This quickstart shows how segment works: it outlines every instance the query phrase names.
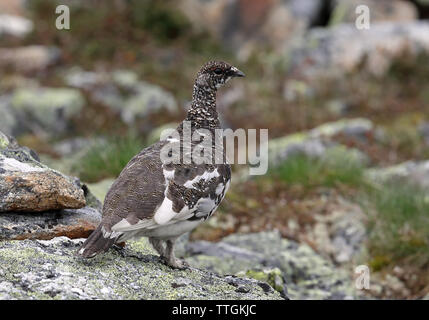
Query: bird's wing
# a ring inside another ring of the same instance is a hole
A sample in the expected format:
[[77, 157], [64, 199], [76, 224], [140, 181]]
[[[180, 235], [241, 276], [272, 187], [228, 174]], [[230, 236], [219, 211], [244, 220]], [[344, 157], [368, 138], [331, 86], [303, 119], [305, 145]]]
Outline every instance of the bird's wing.
[[111, 188], [106, 196], [103, 211], [103, 221], [111, 232], [128, 232], [143, 229], [150, 229], [188, 219], [203, 219], [214, 211], [226, 192], [230, 175], [229, 167], [225, 165], [217, 165], [175, 164], [163, 165], [160, 159], [159, 151], [163, 144], [158, 143], [142, 151], [129, 162]]
[[144, 149], [129, 162], [115, 181], [110, 188], [105, 198], [103, 209], [103, 224], [109, 229], [121, 221], [126, 220], [128, 224], [133, 225], [142, 220], [151, 219], [157, 207], [162, 203], [166, 186], [159, 154], [160, 145], [156, 144]]

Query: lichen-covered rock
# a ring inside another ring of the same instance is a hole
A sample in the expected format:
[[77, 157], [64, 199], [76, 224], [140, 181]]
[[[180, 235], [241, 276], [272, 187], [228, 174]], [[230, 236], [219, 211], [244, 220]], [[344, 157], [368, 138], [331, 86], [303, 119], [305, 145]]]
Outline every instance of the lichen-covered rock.
[[286, 283], [283, 277], [282, 272], [279, 268], [267, 268], [263, 269], [255, 269], [238, 272], [237, 276], [250, 278], [265, 282], [267, 283], [284, 296], [287, 297], [287, 290]]
[[283, 276], [286, 280], [288, 297], [292, 299], [337, 299], [360, 298], [360, 294], [355, 291], [352, 275], [336, 267], [332, 263], [315, 252], [307, 245], [281, 238], [280, 233], [272, 231], [250, 234], [235, 234], [227, 237], [218, 243], [203, 241], [191, 242], [187, 244], [187, 251], [190, 256], [186, 259], [190, 264], [211, 270], [220, 274], [245, 274], [269, 268], [277, 268], [281, 270]]
[[372, 122], [368, 119], [362, 118], [356, 118], [352, 119], [342, 119], [337, 121], [325, 123], [309, 131], [310, 137], [315, 138], [327, 137], [329, 138], [334, 136], [340, 134], [351, 137], [361, 139], [365, 139], [366, 136], [374, 130], [374, 126]]
[[91, 260], [83, 260], [73, 255], [82, 243], [82, 240], [71, 240], [65, 237], [60, 237], [47, 241], [40, 240], [6, 241], [0, 242], [0, 299], [186, 299], [281, 299], [280, 294], [267, 284], [256, 280], [231, 277], [222, 277], [209, 272], [192, 268], [180, 271], [171, 269], [163, 264], [146, 242], [132, 242], [124, 249], [111, 249], [106, 253]]
[[111, 72], [85, 71], [78, 67], [74, 67], [63, 73], [63, 78], [68, 85], [78, 88], [87, 92], [91, 100], [98, 104], [104, 105], [119, 115], [124, 122], [130, 125], [134, 125], [145, 130], [145, 134], [155, 127], [163, 123], [174, 120], [179, 110], [176, 100], [172, 94], [159, 86], [140, 80], [138, 74], [130, 70], [115, 70]]
[[268, 150], [268, 157], [271, 164], [276, 165], [280, 164], [289, 157], [294, 155], [301, 154], [309, 157], [318, 158], [324, 157], [328, 153], [336, 153], [336, 155], [343, 154], [343, 156], [351, 161], [356, 161], [360, 163], [365, 163], [368, 157], [358, 150], [349, 148], [332, 141], [332, 137], [340, 134], [359, 139], [365, 139], [365, 136], [373, 130], [373, 126], [372, 122], [366, 119], [356, 119], [350, 119], [327, 123], [306, 132], [295, 133], [287, 136], [270, 140]]
[[27, 148], [19, 146], [14, 139], [2, 133], [0, 135], [0, 160], [0, 212], [13, 211], [40, 212], [40, 211], [64, 209], [66, 208], [73, 209], [84, 207], [86, 203], [84, 193], [81, 187], [72, 179], [40, 163], [37, 154], [33, 151]]
[[131, 71], [123, 70], [116, 70], [110, 76], [110, 83], [94, 91], [92, 95], [95, 100], [119, 112], [123, 121], [130, 124], [149, 115], [163, 112], [174, 114], [178, 111], [177, 104], [172, 94], [168, 92], [160, 87], [143, 81], [139, 81], [137, 74]]
[[22, 88], [15, 90], [11, 97], [10, 104], [21, 130], [33, 131], [36, 129], [49, 134], [60, 133], [64, 133], [71, 128], [71, 119], [81, 111], [84, 105], [85, 101], [82, 94], [78, 90], [70, 88], [51, 88], [38, 87], [34, 88]]

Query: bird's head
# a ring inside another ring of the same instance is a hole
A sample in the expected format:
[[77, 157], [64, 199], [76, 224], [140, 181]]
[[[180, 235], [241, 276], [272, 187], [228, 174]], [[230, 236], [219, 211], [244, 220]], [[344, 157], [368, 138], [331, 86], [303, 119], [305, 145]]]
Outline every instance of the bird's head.
[[246, 75], [237, 68], [233, 66], [228, 63], [221, 61], [210, 61], [203, 66], [198, 73], [196, 81], [196, 84], [203, 87], [208, 87], [217, 89], [223, 85], [233, 77], [243, 77]]

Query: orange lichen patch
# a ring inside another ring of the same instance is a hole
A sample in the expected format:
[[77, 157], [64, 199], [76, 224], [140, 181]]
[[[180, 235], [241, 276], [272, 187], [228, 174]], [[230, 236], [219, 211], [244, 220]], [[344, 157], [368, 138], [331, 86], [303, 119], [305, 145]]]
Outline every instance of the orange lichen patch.
[[49, 230], [43, 230], [34, 232], [24, 233], [12, 238], [11, 240], [23, 240], [27, 239], [36, 240], [48, 240], [52, 239], [56, 237], [65, 236], [71, 239], [83, 238], [87, 238], [97, 226], [96, 224], [80, 219], [76, 224], [72, 225], [58, 225], [53, 228]]
[[76, 209], [84, 207], [86, 203], [83, 190], [62, 175], [53, 171], [47, 171], [19, 172], [10, 172], [10, 174], [0, 180], [0, 188], [8, 191], [2, 200], [1, 211], [15, 211], [38, 212], [50, 210], [67, 209]]

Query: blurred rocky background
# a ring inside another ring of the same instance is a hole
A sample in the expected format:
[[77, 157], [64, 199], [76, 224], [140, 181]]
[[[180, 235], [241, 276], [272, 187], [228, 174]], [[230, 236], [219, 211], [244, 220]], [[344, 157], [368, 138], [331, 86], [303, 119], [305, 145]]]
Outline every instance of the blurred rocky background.
[[[429, 1], [423, 0], [127, 0], [0, 0], [0, 210], [0, 298], [173, 298], [318, 299], [429, 298], [429, 20]], [[233, 82], [218, 93], [218, 105], [224, 128], [269, 128], [269, 172], [263, 176], [248, 176], [246, 166], [234, 165], [233, 185], [215, 216], [182, 240], [181, 255], [200, 272], [170, 272], [159, 263], [144, 239], [126, 246], [125, 251], [111, 251], [104, 259], [122, 261], [115, 269], [94, 262], [91, 270], [75, 261], [72, 252], [100, 220], [100, 207], [107, 189], [131, 157], [159, 137], [160, 132], [182, 120], [189, 104], [194, 77], [201, 64], [214, 58], [232, 62], [247, 74], [245, 80]], [[55, 7], [61, 3], [70, 7], [70, 30], [55, 29]], [[367, 265], [371, 271], [370, 290], [355, 289], [356, 266]], [[370, 10], [370, 30], [358, 30], [355, 25], [357, 5], [367, 5]], [[106, 274], [123, 274], [131, 280], [126, 288]], [[150, 290], [155, 284], [162, 287], [161, 297]]]

